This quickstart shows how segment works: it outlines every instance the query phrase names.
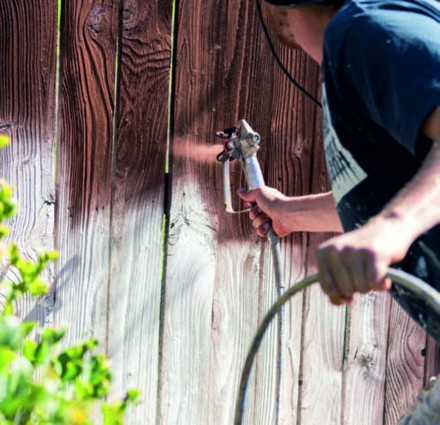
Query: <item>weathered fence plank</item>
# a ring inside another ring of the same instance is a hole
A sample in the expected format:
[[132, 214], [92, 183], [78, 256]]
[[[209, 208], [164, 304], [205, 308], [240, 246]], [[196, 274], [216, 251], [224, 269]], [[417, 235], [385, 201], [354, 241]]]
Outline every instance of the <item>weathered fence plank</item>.
[[427, 336], [426, 341], [426, 349], [422, 352], [426, 359], [425, 364], [424, 383], [425, 385], [429, 383], [431, 379], [435, 377], [439, 374], [440, 370], [440, 349], [433, 338]]
[[[311, 100], [306, 98], [291, 84], [283, 73], [278, 70], [275, 82], [276, 91], [274, 98], [279, 99], [276, 108], [277, 124], [273, 126], [272, 133], [276, 142], [273, 146], [274, 157], [278, 163], [272, 170], [274, 184], [285, 194], [299, 196], [328, 190], [326, 174], [323, 170], [323, 159], [320, 114], [319, 109]], [[302, 347], [304, 335], [303, 328], [305, 324], [306, 312], [302, 307], [307, 307], [307, 295], [304, 291], [292, 299], [286, 308], [284, 362], [281, 391], [281, 408], [280, 423], [297, 423], [301, 417], [301, 401], [303, 397], [303, 356]], [[295, 235], [283, 242], [283, 253], [285, 264], [286, 287], [290, 287], [306, 276], [310, 254], [316, 249], [316, 242], [310, 243], [308, 236], [304, 233]], [[317, 65], [309, 59], [299, 50], [289, 52], [278, 43], [276, 49], [296, 80], [317, 97], [319, 92], [319, 71]]]
[[389, 328], [390, 298], [387, 294], [372, 293], [355, 297], [354, 304], [349, 310], [346, 337], [346, 347], [343, 381], [343, 395], [342, 424], [378, 424], [383, 422], [385, 402], [385, 387], [387, 364], [387, 348]]
[[92, 335], [105, 344], [107, 333], [110, 225], [111, 177], [112, 162], [116, 48], [119, 6], [117, 1], [72, 0], [62, 3], [61, 30], [60, 128], [57, 158], [57, 245], [61, 253], [58, 265], [58, 281], [56, 293], [57, 311], [55, 318], [57, 324], [66, 324], [70, 327], [65, 342], [72, 343]]
[[403, 310], [396, 302], [393, 302], [391, 307], [390, 322], [390, 328], [388, 342], [387, 364], [385, 394], [385, 406], [384, 425], [392, 425], [396, 423], [413, 403], [423, 385], [424, 379], [424, 368], [425, 358], [421, 355], [426, 343], [426, 335], [421, 329]]
[[167, 145], [169, 80], [170, 76], [172, 1], [145, 2], [140, 0], [125, 1], [122, 18], [119, 96], [117, 124], [118, 135], [114, 166], [111, 254], [111, 278], [110, 289], [108, 350], [115, 375], [114, 390], [120, 397], [129, 388], [141, 389], [142, 406], [128, 412], [126, 421], [132, 424], [154, 424], [156, 416], [159, 360], [159, 335], [162, 259], [162, 228], [164, 212], [165, 174]]
[[160, 424], [182, 423], [195, 424], [206, 423], [209, 412], [209, 371], [211, 338], [216, 337], [211, 334], [213, 307], [213, 288], [216, 272], [215, 265], [216, 255], [220, 254], [217, 249], [217, 228], [214, 197], [216, 186], [210, 180], [201, 181], [199, 175], [209, 168], [202, 162], [198, 162], [199, 148], [212, 139], [211, 125], [207, 125], [214, 103], [212, 85], [207, 70], [212, 62], [206, 60], [207, 48], [211, 36], [212, 2], [194, 2], [182, 1], [177, 3], [174, 77], [174, 113], [172, 119], [172, 160], [170, 171], [172, 193], [169, 222], [169, 234], [167, 244], [167, 263], [164, 311], [159, 420]]
[[[54, 213], [55, 191], [54, 166], [56, 59], [57, 31], [57, 0], [48, 1], [36, 0], [0, 1], [0, 133], [7, 134], [11, 139], [11, 145], [0, 151], [0, 176], [12, 184], [20, 206], [18, 213], [11, 222], [12, 233], [10, 238], [18, 244], [27, 258], [35, 260], [39, 249], [52, 249], [54, 245]], [[18, 303], [18, 313], [27, 320], [36, 321], [42, 325], [52, 320], [50, 315], [53, 305], [51, 295], [36, 301], [26, 297]], [[51, 265], [46, 277], [53, 282], [53, 270]]]

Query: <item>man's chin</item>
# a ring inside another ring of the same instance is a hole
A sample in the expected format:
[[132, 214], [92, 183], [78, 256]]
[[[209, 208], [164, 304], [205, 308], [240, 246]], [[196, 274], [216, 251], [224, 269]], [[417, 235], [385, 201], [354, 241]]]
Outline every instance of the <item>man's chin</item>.
[[282, 44], [287, 47], [291, 49], [299, 49], [301, 48], [299, 44], [294, 40], [291, 38], [287, 36], [282, 35], [277, 33], [277, 37]]

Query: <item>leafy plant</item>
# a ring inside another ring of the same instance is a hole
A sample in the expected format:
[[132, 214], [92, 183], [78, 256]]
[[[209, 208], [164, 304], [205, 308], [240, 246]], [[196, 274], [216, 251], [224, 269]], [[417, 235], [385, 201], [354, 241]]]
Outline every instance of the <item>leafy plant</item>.
[[[37, 324], [26, 322], [22, 323], [14, 313], [14, 303], [26, 293], [36, 297], [47, 293], [48, 287], [41, 275], [48, 262], [56, 260], [58, 254], [54, 251], [40, 253], [36, 261], [30, 261], [24, 258], [15, 244], [4, 244], [4, 239], [9, 233], [9, 228], [4, 225], [4, 221], [13, 216], [17, 208], [11, 189], [5, 181], [0, 181], [0, 245], [0, 253], [7, 253], [2, 260], [4, 267], [14, 268], [19, 278], [18, 284], [6, 281], [0, 283], [1, 292], [4, 297], [3, 305], [0, 314], [0, 425], [32, 425], [36, 424], [83, 425], [92, 424], [92, 412], [97, 403], [104, 399], [108, 394], [112, 377], [106, 356], [94, 353], [98, 343], [95, 339], [62, 349], [60, 344], [66, 333], [66, 329], [36, 329], [36, 338], [28, 337]], [[140, 393], [136, 390], [129, 390], [124, 399], [111, 403], [102, 402], [103, 425], [123, 425], [123, 417], [129, 405], [137, 402]], [[0, 148], [7, 144], [5, 137], [0, 135]]]

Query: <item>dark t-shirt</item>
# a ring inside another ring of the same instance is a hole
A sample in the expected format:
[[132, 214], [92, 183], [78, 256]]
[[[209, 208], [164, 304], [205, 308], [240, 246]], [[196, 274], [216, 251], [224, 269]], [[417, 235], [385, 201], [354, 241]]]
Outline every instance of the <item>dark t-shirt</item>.
[[[353, 230], [380, 211], [415, 174], [420, 167], [433, 142], [419, 133], [422, 123], [433, 109], [440, 105], [440, 3], [434, 0], [347, 0], [331, 21], [325, 33], [323, 68], [325, 86], [323, 90], [324, 135], [327, 166], [339, 214], [345, 230]], [[440, 226], [436, 226], [416, 241], [399, 267], [421, 278], [440, 291]], [[411, 316], [440, 342], [440, 317], [435, 317], [423, 303], [416, 300], [406, 292], [394, 287], [391, 293]]]

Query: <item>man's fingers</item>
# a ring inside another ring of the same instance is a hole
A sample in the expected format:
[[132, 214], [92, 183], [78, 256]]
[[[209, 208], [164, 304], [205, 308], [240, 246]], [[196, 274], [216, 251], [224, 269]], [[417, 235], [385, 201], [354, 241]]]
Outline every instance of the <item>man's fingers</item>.
[[385, 291], [391, 288], [391, 280], [386, 276], [387, 270], [387, 265], [378, 262], [371, 261], [367, 263], [366, 271], [365, 273], [371, 289], [379, 291]]
[[240, 187], [237, 191], [239, 197], [246, 202], [251, 203], [257, 202], [256, 201], [257, 196], [256, 189], [246, 191], [245, 189], [241, 188]]
[[364, 294], [371, 290], [366, 273], [366, 267], [364, 259], [358, 255], [356, 251], [351, 250], [347, 250], [342, 252], [341, 259], [349, 275], [349, 279], [354, 292], [358, 292]]
[[256, 228], [260, 227], [262, 225], [271, 221], [270, 217], [269, 217], [264, 213], [260, 210], [258, 209], [252, 214], [250, 214], [250, 218], [252, 222], [253, 227]]
[[254, 205], [249, 212], [249, 216], [252, 223], [254, 229], [258, 235], [264, 237], [267, 233], [270, 227], [270, 223], [271, 221], [270, 217], [265, 214], [258, 206]]
[[322, 287], [324, 291], [330, 298], [333, 303], [337, 304], [341, 303], [344, 299], [351, 299], [353, 291], [350, 288], [350, 277], [339, 257], [337, 250], [330, 246], [322, 249], [318, 252], [318, 260], [319, 276]]
[[386, 266], [380, 266], [379, 262], [374, 260], [369, 252], [365, 252], [347, 248], [340, 250], [335, 246], [329, 245], [320, 249], [318, 253], [318, 263], [321, 285], [325, 293], [329, 296], [332, 303], [338, 305], [352, 302], [354, 293], [366, 293], [372, 290], [384, 290], [389, 289], [390, 285], [389, 280], [385, 279], [386, 273]]
[[268, 232], [270, 228], [270, 224], [268, 223], [266, 223], [258, 227], [258, 229], [256, 229], [257, 234], [262, 237], [266, 237]]

